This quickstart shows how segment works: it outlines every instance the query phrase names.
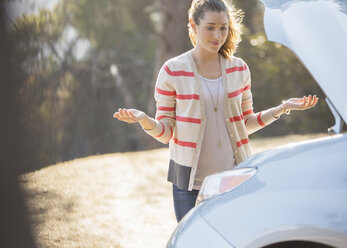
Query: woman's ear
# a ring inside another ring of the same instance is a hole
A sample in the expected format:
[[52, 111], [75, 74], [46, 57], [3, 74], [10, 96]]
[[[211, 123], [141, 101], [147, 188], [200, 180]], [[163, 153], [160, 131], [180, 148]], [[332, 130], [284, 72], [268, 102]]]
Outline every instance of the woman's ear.
[[196, 24], [193, 19], [189, 19], [189, 20], [190, 25], [192, 29], [196, 34]]

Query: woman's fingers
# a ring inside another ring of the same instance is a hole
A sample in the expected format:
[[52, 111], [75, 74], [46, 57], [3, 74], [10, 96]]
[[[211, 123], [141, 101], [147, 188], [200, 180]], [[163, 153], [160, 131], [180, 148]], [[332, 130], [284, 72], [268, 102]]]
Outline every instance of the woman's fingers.
[[292, 98], [288, 100], [287, 101], [286, 105], [286, 109], [295, 110], [303, 110], [307, 109], [312, 108], [318, 103], [318, 99], [316, 95], [307, 95], [309, 96], [304, 96], [301, 98]]
[[129, 122], [130, 123], [134, 123], [138, 121], [138, 119], [133, 115], [132, 111], [128, 110], [125, 110], [125, 115], [127, 118]]
[[314, 95], [311, 102], [311, 107], [314, 107], [316, 103], [316, 95]]
[[119, 108], [118, 111], [113, 114], [113, 117], [119, 119], [117, 120], [123, 121], [129, 123], [134, 123], [138, 122], [138, 118], [132, 113], [132, 110], [130, 110], [123, 108], [124, 109]]
[[121, 109], [117, 109], [119, 110], [113, 114], [113, 117], [118, 119], [121, 120], [122, 118], [120, 112]]
[[312, 95], [307, 96], [309, 97], [304, 96], [304, 106], [303, 104], [304, 109], [313, 108], [318, 102], [318, 98], [315, 94], [312, 98]]
[[137, 121], [138, 119], [139, 121], [139, 116], [134, 114], [132, 111], [129, 111], [129, 115], [131, 118], [132, 119]]
[[128, 112], [127, 109], [124, 108], [122, 111], [125, 118], [125, 119], [130, 120], [131, 120], [131, 117], [130, 117]]
[[122, 121], [125, 121], [126, 119], [124, 115], [124, 113], [122, 109], [120, 107], [117, 112], [114, 113], [114, 117]]
[[122, 109], [121, 113], [123, 114], [124, 120], [122, 120], [129, 123], [133, 123], [137, 121], [133, 119], [129, 114], [128, 110], [124, 108], [125, 109]]
[[309, 96], [306, 96], [303, 106], [304, 110], [306, 108], [309, 102]]
[[132, 112], [130, 111], [129, 110], [129, 115], [131, 119], [136, 119], [136, 118]]
[[309, 107], [311, 105], [312, 97], [313, 96], [309, 95], [308, 99], [305, 105], [305, 107]]
[[124, 121], [125, 119], [124, 112], [123, 114], [123, 109], [119, 108], [118, 111], [120, 119], [120, 120]]
[[315, 106], [317, 104], [318, 100], [315, 94], [312, 98], [310, 94], [309, 99], [307, 104], [307, 108], [311, 108]]

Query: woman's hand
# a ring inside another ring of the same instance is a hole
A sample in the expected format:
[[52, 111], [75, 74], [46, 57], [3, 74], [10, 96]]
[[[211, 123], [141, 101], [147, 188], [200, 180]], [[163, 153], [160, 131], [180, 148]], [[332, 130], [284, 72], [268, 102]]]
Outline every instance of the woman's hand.
[[150, 130], [154, 128], [156, 125], [156, 121], [151, 118], [147, 116], [144, 112], [136, 109], [128, 109], [122, 108], [124, 109], [119, 108], [118, 111], [113, 114], [113, 117], [119, 119], [117, 120], [123, 121], [129, 123], [135, 123], [139, 122], [142, 127], [146, 130]]
[[145, 119], [149, 117], [143, 112], [139, 110], [135, 109], [128, 109], [122, 108], [124, 109], [119, 108], [118, 111], [113, 114], [113, 117], [119, 119], [117, 120], [123, 121], [129, 123], [135, 123]]
[[283, 103], [285, 110], [304, 110], [312, 108], [318, 103], [318, 99], [315, 94], [313, 97], [310, 94], [308, 97], [304, 96], [303, 98], [291, 98], [287, 100]]

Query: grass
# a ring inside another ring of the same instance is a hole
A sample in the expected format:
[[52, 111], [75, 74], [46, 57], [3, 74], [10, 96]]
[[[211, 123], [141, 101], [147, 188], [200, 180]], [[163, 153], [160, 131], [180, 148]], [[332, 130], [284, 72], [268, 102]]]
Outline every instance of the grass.
[[[71, 248], [98, 247], [118, 248], [165, 247], [166, 242], [176, 225], [171, 195], [171, 184], [166, 181], [166, 177], [168, 162], [168, 151], [167, 148], [149, 151], [111, 154], [84, 158], [53, 165], [37, 171], [23, 175], [19, 178], [30, 214], [30, 224], [38, 247], [43, 248], [67, 247]], [[302, 136], [298, 135], [252, 140], [253, 153], [264, 151], [283, 144], [324, 136], [324, 134]]]

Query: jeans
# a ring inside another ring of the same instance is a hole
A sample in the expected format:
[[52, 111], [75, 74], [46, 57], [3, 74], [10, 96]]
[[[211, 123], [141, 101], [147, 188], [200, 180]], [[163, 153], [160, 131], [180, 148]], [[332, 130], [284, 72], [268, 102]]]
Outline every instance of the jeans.
[[199, 191], [200, 190], [193, 190], [191, 191], [179, 189], [176, 185], [173, 184], [173, 199], [174, 203], [175, 215], [178, 223], [195, 205], [195, 204]]

